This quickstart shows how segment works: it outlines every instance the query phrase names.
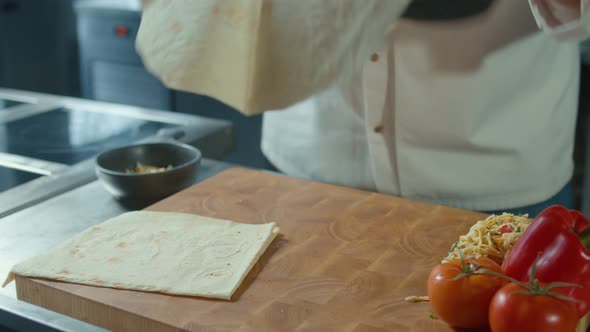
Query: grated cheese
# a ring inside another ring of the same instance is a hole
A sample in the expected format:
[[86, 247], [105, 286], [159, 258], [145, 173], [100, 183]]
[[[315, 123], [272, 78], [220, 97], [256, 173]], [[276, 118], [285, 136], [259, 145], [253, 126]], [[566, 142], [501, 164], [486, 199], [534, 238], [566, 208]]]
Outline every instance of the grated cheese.
[[469, 231], [466, 235], [460, 236], [459, 241], [453, 244], [447, 256], [442, 262], [447, 263], [454, 259], [460, 258], [459, 251], [460, 249], [466, 257], [487, 257], [501, 264], [507, 252], [514, 244], [532, 221], [527, 215], [516, 215], [508, 213], [504, 213], [500, 215], [491, 215], [484, 220], [479, 221], [471, 227]]
[[429, 301], [429, 297], [427, 296], [408, 296], [403, 299], [407, 302], [425, 302]]

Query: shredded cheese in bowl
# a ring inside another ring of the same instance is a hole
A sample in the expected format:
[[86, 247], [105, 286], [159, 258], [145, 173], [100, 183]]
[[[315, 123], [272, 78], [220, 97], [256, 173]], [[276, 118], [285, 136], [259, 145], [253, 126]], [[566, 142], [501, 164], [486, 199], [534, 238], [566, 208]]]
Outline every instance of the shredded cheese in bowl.
[[460, 236], [459, 240], [453, 244], [447, 256], [442, 262], [445, 263], [460, 258], [459, 251], [460, 249], [465, 257], [487, 257], [502, 265], [505, 256], [533, 220], [526, 215], [516, 215], [508, 213], [504, 213], [500, 215], [491, 215], [484, 220], [479, 221], [470, 228], [469, 232], [465, 235]]
[[136, 162], [136, 166], [132, 169], [126, 169], [126, 173], [129, 174], [141, 174], [156, 173], [166, 171], [172, 169], [172, 165], [168, 165], [167, 167], [158, 167], [149, 165], [145, 165], [139, 162]]

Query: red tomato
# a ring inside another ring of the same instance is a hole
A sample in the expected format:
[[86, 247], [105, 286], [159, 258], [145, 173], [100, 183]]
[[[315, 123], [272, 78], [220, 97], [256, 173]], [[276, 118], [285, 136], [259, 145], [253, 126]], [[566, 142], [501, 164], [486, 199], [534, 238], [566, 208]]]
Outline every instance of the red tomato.
[[[456, 276], [464, 272], [460, 260], [456, 259], [451, 262], [437, 265], [430, 274], [428, 281], [428, 293], [432, 307], [436, 314], [450, 325], [454, 327], [469, 328], [483, 327], [488, 325], [488, 313], [489, 305], [496, 291], [502, 287], [505, 283], [504, 279], [494, 276], [482, 274], [472, 274], [455, 280]], [[471, 259], [467, 258], [465, 262], [467, 268], [476, 271], [481, 268], [492, 270], [501, 274], [501, 267], [491, 259], [485, 258]], [[478, 264], [479, 268], [473, 265]]]
[[512, 228], [508, 225], [504, 225], [500, 230], [501, 234], [508, 233], [512, 232]]
[[509, 283], [500, 289], [493, 298], [489, 308], [489, 321], [492, 332], [511, 332], [515, 331], [524, 332], [554, 332], [558, 331], [563, 332], [575, 331], [578, 320], [575, 303], [563, 300], [547, 295], [534, 295], [515, 293], [517, 291], [524, 291], [525, 289], [518, 285], [513, 283]]

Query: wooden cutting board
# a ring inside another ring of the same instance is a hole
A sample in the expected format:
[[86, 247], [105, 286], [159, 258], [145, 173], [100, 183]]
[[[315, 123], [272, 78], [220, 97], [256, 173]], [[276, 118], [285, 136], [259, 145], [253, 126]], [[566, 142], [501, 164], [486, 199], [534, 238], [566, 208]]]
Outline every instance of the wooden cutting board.
[[278, 222], [281, 234], [250, 273], [231, 302], [93, 287], [21, 277], [17, 277], [17, 295], [19, 299], [116, 331], [426, 331], [453, 331], [443, 321], [430, 318], [431, 306], [427, 303], [407, 303], [403, 298], [410, 295], [426, 295], [426, 279], [432, 267], [445, 256], [452, 243], [474, 223], [486, 215], [378, 194], [300, 180], [264, 172], [241, 169], [231, 169], [151, 206], [148, 210], [193, 213], [247, 223]]

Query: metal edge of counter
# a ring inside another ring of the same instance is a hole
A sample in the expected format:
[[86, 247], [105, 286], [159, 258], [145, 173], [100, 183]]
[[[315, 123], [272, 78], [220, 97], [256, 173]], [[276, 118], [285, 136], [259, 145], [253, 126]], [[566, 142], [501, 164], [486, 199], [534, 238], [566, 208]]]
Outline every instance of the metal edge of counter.
[[49, 331], [78, 332], [101, 332], [107, 330], [40, 307], [2, 295], [0, 295], [0, 329], [5, 328], [16, 331], [35, 331], [42, 332]]
[[[96, 180], [94, 168], [94, 158], [92, 158], [70, 167], [64, 171], [49, 177], [40, 178], [0, 194], [0, 219], [15, 212], [34, 205], [80, 186]], [[167, 135], [160, 135], [136, 142], [134, 144], [155, 141], [176, 141], [189, 144], [197, 147], [206, 158], [222, 158], [223, 155], [232, 149], [234, 137], [232, 128], [220, 126], [200, 135], [196, 135], [193, 133], [184, 133], [186, 136], [176, 139]], [[176, 131], [172, 131], [168, 134], [175, 135]]]

